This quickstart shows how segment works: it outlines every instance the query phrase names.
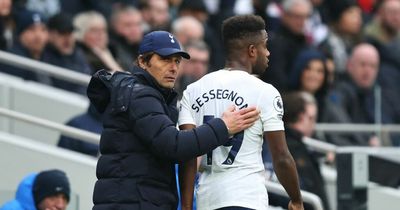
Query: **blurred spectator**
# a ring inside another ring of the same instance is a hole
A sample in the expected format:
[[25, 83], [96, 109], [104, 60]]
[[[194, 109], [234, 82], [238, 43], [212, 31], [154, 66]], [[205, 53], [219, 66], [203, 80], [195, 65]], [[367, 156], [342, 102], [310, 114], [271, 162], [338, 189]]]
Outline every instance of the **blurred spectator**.
[[282, 5], [283, 10], [282, 17], [282, 21], [280, 26], [276, 32], [270, 34], [270, 38], [268, 43], [271, 54], [270, 59], [270, 63], [268, 69], [264, 74], [262, 78], [265, 81], [275, 86], [280, 91], [284, 91], [288, 89], [288, 76], [290, 75], [291, 65], [299, 52], [308, 46], [304, 32], [306, 20], [308, 19], [311, 14], [312, 6], [308, 0], [283, 0]]
[[82, 12], [87, 11], [94, 10], [99, 12], [106, 17], [107, 21], [111, 16], [112, 11], [115, 7], [119, 7], [121, 5], [127, 5], [136, 7], [138, 4], [138, 0], [107, 0], [103, 1], [93, 0], [60, 0], [61, 6], [61, 10], [66, 13], [71, 14], [74, 16]]
[[115, 71], [118, 70], [122, 70], [122, 68], [116, 61], [108, 47], [107, 23], [104, 17], [100, 13], [93, 11], [89, 11], [78, 14], [74, 19], [75, 35], [78, 42], [78, 46], [82, 48], [86, 58], [92, 70], [92, 74], [101, 69], [107, 69]]
[[209, 15], [206, 7], [203, 1], [197, 1], [183, 0], [178, 9], [178, 13], [179, 17], [191, 16], [195, 18], [200, 21], [203, 26], [204, 33], [203, 38], [210, 48], [210, 61], [209, 65], [210, 67], [208, 72], [224, 68], [224, 52], [222, 47], [222, 43], [220, 31], [220, 25], [218, 25], [218, 28], [213, 28], [209, 23]]
[[3, 205], [0, 209], [3, 210], [53, 210], [66, 210], [70, 197], [70, 186], [69, 181], [65, 173], [60, 170], [54, 169], [52, 170], [48, 170], [42, 171], [38, 173], [33, 173], [26, 176], [20, 183], [17, 190], [16, 194], [15, 199], [8, 202]]
[[[392, 90], [386, 90], [382, 91], [380, 87], [376, 82], [377, 75], [379, 70], [379, 54], [375, 47], [369, 44], [360, 44], [355, 47], [348, 62], [347, 74], [343, 81], [340, 81], [336, 86], [331, 97], [344, 111], [349, 117], [351, 121], [350, 123], [368, 123], [372, 124], [389, 123], [400, 123], [400, 110], [398, 105], [400, 102]], [[369, 134], [364, 138], [364, 142], [350, 143], [350, 145], [363, 145], [378, 146], [381, 144], [374, 134]], [[379, 98], [377, 94], [380, 94]]]
[[360, 35], [362, 23], [361, 10], [358, 6], [356, 0], [342, 0], [340, 1], [327, 1], [327, 7], [329, 12], [330, 21], [329, 23], [330, 27], [330, 31], [327, 39], [322, 42], [320, 47], [328, 51], [332, 54], [336, 69], [335, 70], [339, 80], [345, 71], [346, 67], [347, 60], [352, 49], [355, 45], [359, 43], [360, 39]]
[[11, 13], [12, 7], [12, 0], [0, 0], [0, 50], [10, 50], [13, 44], [14, 32], [15, 23], [14, 18], [13, 18]]
[[169, 8], [169, 13], [171, 20], [172, 20], [176, 19], [178, 12], [179, 6], [181, 5], [182, 1], [183, 0], [168, 0]]
[[84, 11], [93, 10], [92, 4], [91, 1], [85, 0], [84, 1], [80, 0], [60, 0], [60, 4], [61, 10], [62, 11], [65, 13], [70, 14], [74, 17], [76, 15]]
[[329, 90], [330, 86], [328, 82], [328, 73], [325, 62], [325, 58], [323, 54], [317, 50], [310, 48], [312, 49], [306, 49], [301, 51], [294, 61], [292, 70], [289, 76], [289, 86], [290, 90], [299, 90], [307, 92], [311, 94], [316, 98], [318, 107], [318, 121], [322, 122], [325, 115], [329, 115], [330, 107], [330, 101], [328, 101], [327, 94]]
[[[325, 183], [321, 174], [319, 166], [318, 157], [309, 150], [303, 140], [304, 137], [311, 137], [314, 132], [317, 116], [317, 107], [315, 99], [311, 94], [304, 92], [292, 92], [287, 94], [283, 95], [284, 110], [285, 114], [283, 118], [285, 125], [286, 142], [291, 153], [296, 163], [297, 170], [299, 175], [301, 189], [315, 194], [319, 196], [323, 204], [324, 210], [329, 210], [330, 208], [325, 188]], [[305, 209], [311, 209], [307, 206], [306, 204]]]
[[[72, 18], [66, 14], [60, 13], [50, 18], [47, 25], [49, 30], [49, 42], [46, 50], [46, 55], [43, 60], [48, 63], [86, 74], [90, 74], [91, 72], [89, 65], [85, 59], [83, 53], [80, 49], [76, 47], [76, 41], [73, 35], [74, 28], [72, 22]], [[86, 88], [82, 86], [59, 79], [53, 78], [53, 86], [64, 89], [70, 91], [82, 94], [86, 94]]]
[[383, 0], [357, 0], [359, 6], [362, 12], [363, 20], [364, 23], [370, 22], [372, 18], [376, 11], [376, 9], [382, 1]]
[[207, 9], [203, 1], [202, 0], [198, 1], [182, 0], [182, 1], [178, 8], [179, 16], [191, 16], [195, 18], [201, 22], [201, 23], [205, 24], [208, 19], [209, 14], [208, 13]]
[[127, 5], [114, 8], [111, 17], [111, 21], [110, 44], [113, 48], [117, 62], [120, 64], [123, 69], [127, 71], [132, 68], [135, 59], [138, 55], [139, 44], [143, 37], [144, 32], [142, 22], [142, 16], [139, 10], [131, 6], [125, 6]]
[[206, 74], [208, 73], [208, 67], [210, 55], [208, 47], [205, 42], [199, 40], [195, 40], [190, 42], [183, 46], [186, 52], [190, 54], [191, 58], [190, 60], [182, 60], [181, 67], [180, 65], [181, 70], [178, 79], [178, 81], [175, 88], [181, 97], [183, 92], [188, 85], [196, 81]]
[[[300, 52], [294, 62], [293, 68], [291, 72], [289, 86], [291, 90], [299, 90], [307, 92], [313, 95], [316, 99], [318, 107], [318, 115], [317, 122], [334, 123], [345, 123], [351, 121], [345, 112], [329, 99], [328, 94], [331, 87], [328, 78], [328, 74], [325, 56], [320, 52], [314, 49], [307, 49]], [[362, 141], [362, 136], [354, 134], [350, 134], [328, 133], [330, 134], [319, 135], [318, 138], [332, 143], [341, 144], [340, 142], [352, 142], [352, 139], [359, 139], [356, 141]]]
[[322, 4], [324, 0], [309, 0], [312, 4], [313, 8], [312, 12], [306, 23], [305, 29], [305, 33], [308, 39], [308, 42], [312, 44], [314, 46], [318, 46], [322, 41], [326, 39], [329, 30], [326, 24], [323, 22], [322, 17], [321, 4]]
[[51, 17], [60, 12], [60, 0], [24, 0], [26, 1], [25, 6], [26, 9], [37, 12], [42, 14], [46, 19]]
[[[22, 10], [17, 14], [16, 23], [16, 42], [10, 51], [12, 53], [39, 61], [43, 61], [45, 52], [45, 47], [48, 41], [48, 33], [46, 25], [46, 21], [40, 13], [34, 12], [27, 10]], [[16, 67], [12, 66], [7, 66], [0, 69], [9, 74], [21, 77], [22, 79], [37, 81], [46, 84], [51, 84], [51, 80], [49, 76], [43, 73], [37, 73]]]
[[204, 33], [204, 29], [202, 24], [196, 19], [194, 17], [188, 16], [184, 16], [176, 19], [172, 24], [172, 33], [176, 38], [183, 46], [190, 42], [191, 41], [203, 40]]
[[395, 88], [400, 94], [400, 87], [397, 82], [400, 81], [400, 0], [383, 0], [372, 22], [366, 25], [364, 33], [366, 40], [377, 48], [381, 59], [381, 66], [378, 77], [379, 83], [385, 88]]
[[[101, 134], [103, 128], [102, 123], [101, 116], [94, 107], [95, 106], [90, 105], [86, 113], [76, 116], [66, 123], [66, 125], [85, 130], [95, 133]], [[81, 140], [65, 136], [61, 136], [58, 142], [58, 146], [63, 148], [72, 150], [78, 152], [97, 157], [99, 152], [99, 148], [98, 144], [89, 143]]]
[[145, 23], [146, 24], [144, 29], [145, 33], [152, 31], [160, 30], [164, 30], [169, 31], [170, 24], [169, 5], [167, 0], [140, 0], [139, 6], [138, 6], [142, 13], [143, 19]]

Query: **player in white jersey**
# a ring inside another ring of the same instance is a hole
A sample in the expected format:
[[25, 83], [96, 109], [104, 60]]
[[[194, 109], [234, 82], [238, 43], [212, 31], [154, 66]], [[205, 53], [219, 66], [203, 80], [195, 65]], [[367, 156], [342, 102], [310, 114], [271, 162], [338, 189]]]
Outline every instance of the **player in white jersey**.
[[[265, 28], [265, 24], [261, 17], [252, 15], [245, 15], [230, 18], [224, 21], [222, 31], [227, 54], [226, 68], [209, 74], [192, 84], [184, 91], [178, 123], [182, 129], [189, 129], [202, 124], [213, 118], [221, 116], [222, 112], [232, 104], [239, 109], [253, 105], [257, 106], [261, 112], [259, 121], [251, 127], [240, 133], [235, 134], [227, 144], [219, 147], [203, 156], [200, 166], [201, 174], [197, 191], [197, 209], [202, 210], [225, 209], [223, 210], [250, 209], [265, 210], [268, 206], [268, 197], [265, 182], [265, 173], [261, 154], [263, 139], [268, 140], [270, 151], [273, 158], [274, 168], [279, 180], [291, 198], [288, 209], [303, 209], [303, 205], [299, 187], [297, 174], [294, 161], [288, 150], [285, 140], [284, 128], [282, 120], [283, 112], [283, 106], [280, 94], [274, 87], [262, 81], [252, 74], [260, 75], [267, 68], [269, 52], [266, 45], [268, 37]], [[193, 186], [194, 169], [195, 161], [186, 163], [183, 188], [188, 188]], [[189, 189], [183, 189], [182, 203], [184, 208], [189, 206], [192, 196]]]

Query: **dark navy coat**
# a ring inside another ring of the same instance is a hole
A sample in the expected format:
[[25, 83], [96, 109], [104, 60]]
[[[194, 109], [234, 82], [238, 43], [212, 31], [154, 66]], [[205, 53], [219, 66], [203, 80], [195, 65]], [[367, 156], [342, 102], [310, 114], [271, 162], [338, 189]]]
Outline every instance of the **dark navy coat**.
[[99, 112], [103, 114], [103, 130], [100, 142], [100, 150], [101, 154], [97, 166], [97, 176], [98, 180], [95, 185], [93, 198], [95, 210], [115, 209], [122, 210], [176, 210], [178, 198], [176, 185], [174, 164], [178, 162], [193, 158], [206, 153], [228, 141], [228, 132], [223, 120], [216, 118], [195, 129], [187, 131], [178, 131], [176, 127], [178, 112], [176, 105], [177, 101], [177, 94], [173, 90], [161, 88], [152, 76], [142, 69], [137, 69], [133, 75], [128, 73], [118, 72], [112, 75], [103, 70], [96, 73], [92, 78], [88, 88], [88, 96]]

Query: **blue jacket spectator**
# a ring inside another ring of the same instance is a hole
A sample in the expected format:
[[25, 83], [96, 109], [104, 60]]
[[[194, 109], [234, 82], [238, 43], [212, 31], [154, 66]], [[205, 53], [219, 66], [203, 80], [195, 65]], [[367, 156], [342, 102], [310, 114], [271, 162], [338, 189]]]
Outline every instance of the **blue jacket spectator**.
[[15, 199], [8, 202], [4, 204], [1, 208], [1, 210], [36, 210], [36, 209], [32, 192], [33, 184], [35, 179], [37, 175], [37, 173], [32, 173], [24, 178], [19, 185], [16, 194]]
[[68, 204], [70, 197], [70, 186], [69, 181], [66, 175], [63, 171], [55, 169], [43, 171], [39, 173], [34, 173], [30, 174], [23, 179], [19, 185], [17, 190], [15, 199], [10, 201], [3, 205], [0, 209], [3, 210], [43, 210], [54, 209], [65, 210]]
[[[101, 118], [101, 116], [94, 107], [95, 106], [90, 105], [86, 113], [77, 116], [71, 119], [66, 125], [74, 127], [96, 133], [100, 134], [103, 129]], [[96, 144], [90, 143], [77, 139], [65, 136], [61, 136], [58, 143], [58, 146], [63, 148], [68, 149], [82, 153], [97, 157], [99, 152], [99, 146]]]

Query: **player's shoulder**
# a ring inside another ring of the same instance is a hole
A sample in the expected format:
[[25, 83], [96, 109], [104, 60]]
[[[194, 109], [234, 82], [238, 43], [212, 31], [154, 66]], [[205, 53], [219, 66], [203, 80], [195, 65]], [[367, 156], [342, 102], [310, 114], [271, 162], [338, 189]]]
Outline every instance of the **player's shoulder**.
[[254, 83], [256, 84], [266, 91], [270, 92], [274, 92], [274, 93], [278, 92], [279, 93], [278, 91], [272, 84], [265, 82], [262, 80], [256, 77], [254, 77]]
[[217, 81], [222, 77], [223, 71], [222, 73], [220, 69], [219, 71], [216, 71], [208, 73], [196, 81], [192, 83], [187, 86], [187, 89], [195, 89], [199, 86], [203, 86], [207, 84], [214, 82], [212, 81]]

